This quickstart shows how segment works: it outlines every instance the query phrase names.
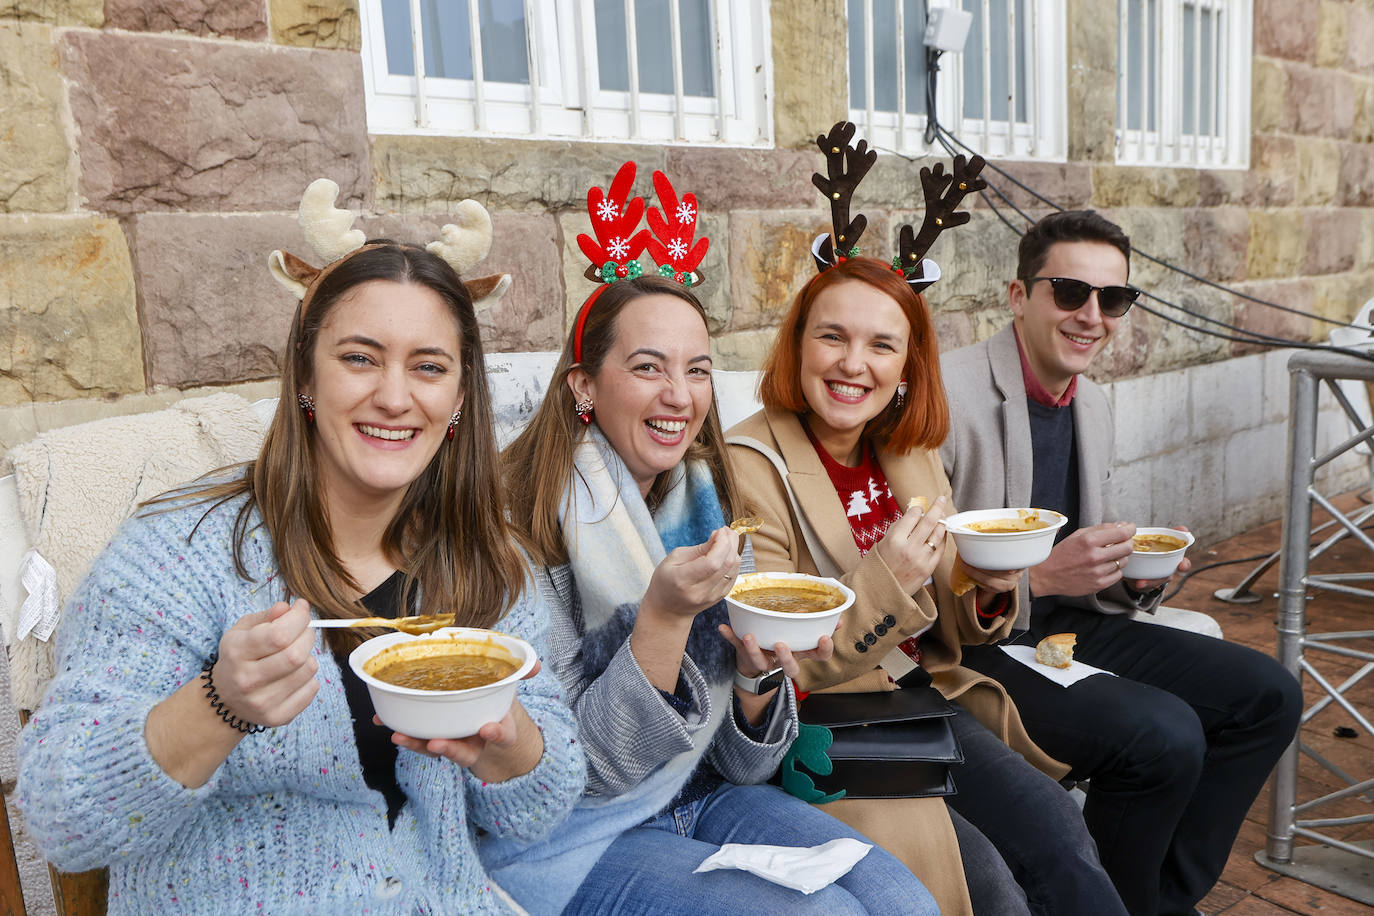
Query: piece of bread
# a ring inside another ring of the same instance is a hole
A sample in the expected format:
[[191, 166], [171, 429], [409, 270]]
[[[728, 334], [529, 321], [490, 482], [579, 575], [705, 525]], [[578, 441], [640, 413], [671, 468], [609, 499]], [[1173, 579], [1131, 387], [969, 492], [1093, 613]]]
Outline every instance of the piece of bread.
[[975, 587], [977, 583], [966, 574], [962, 566], [958, 561], [957, 548], [955, 548], [955, 562], [951, 571], [950, 586], [955, 596], [961, 597]]
[[1059, 668], [1068, 668], [1072, 664], [1074, 647], [1076, 643], [1076, 635], [1072, 633], [1058, 633], [1046, 637], [1040, 641], [1036, 648], [1035, 655], [1036, 662], [1047, 666]]

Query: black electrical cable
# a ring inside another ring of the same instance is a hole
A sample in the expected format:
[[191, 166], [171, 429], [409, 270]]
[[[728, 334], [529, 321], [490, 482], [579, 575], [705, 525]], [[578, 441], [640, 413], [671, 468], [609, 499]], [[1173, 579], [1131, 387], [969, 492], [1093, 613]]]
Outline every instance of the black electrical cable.
[[[1233, 288], [1195, 273], [1144, 251], [1133, 245], [1130, 251], [1150, 261], [1197, 282], [1225, 292], [1238, 298], [1274, 309], [1336, 326], [1353, 328], [1368, 331], [1367, 327], [1290, 307]], [[1037, 191], [994, 163], [989, 161], [986, 165], [998, 174], [1038, 200], [1057, 210], [1066, 209]], [[928, 125], [927, 138], [933, 133], [937, 139], [950, 141], [973, 155], [975, 151], [936, 120], [932, 130]], [[989, 188], [993, 190], [1010, 206], [1014, 206], [1008, 197], [990, 183]], [[947, 142], [941, 142], [942, 147], [952, 156], [955, 152]], [[927, 105], [933, 112], [933, 102]]]
[[[1184, 329], [1230, 342], [1278, 348], [1317, 350], [1336, 352], [1374, 362], [1374, 352], [1297, 340], [1253, 331], [1195, 311], [1153, 293], [1143, 291], [1143, 295], [1198, 320], [1223, 327], [1237, 334], [1225, 334], [1185, 322], [1138, 302], [1138, 307], [1147, 313]], [[935, 136], [947, 153], [952, 156], [956, 153], [949, 141], [955, 142], [972, 153], [970, 148], [936, 121], [934, 127]], [[1320, 317], [1293, 308], [1265, 302], [1207, 280], [1210, 285], [1227, 292], [1304, 317]], [[1016, 227], [983, 190], [980, 194], [989, 208], [1009, 228], [1019, 236], [1026, 230]], [[1035, 221], [994, 185], [989, 184], [988, 189], [994, 192], [1005, 204], [1030, 225]], [[1188, 272], [1153, 257], [1132, 246], [1132, 250], [1164, 266], [1189, 276]], [[1007, 176], [1016, 184], [1057, 209], [1063, 209], [1012, 177]], [[1332, 321], [1346, 326], [1359, 328], [1361, 326]], [[1006, 174], [994, 165], [996, 171]]]

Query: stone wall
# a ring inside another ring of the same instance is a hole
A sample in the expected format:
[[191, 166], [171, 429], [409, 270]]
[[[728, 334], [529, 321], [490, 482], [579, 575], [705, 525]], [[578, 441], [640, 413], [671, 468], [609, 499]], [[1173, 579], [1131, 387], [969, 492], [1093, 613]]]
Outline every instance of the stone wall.
[[[574, 236], [587, 229], [586, 187], [606, 183], [625, 157], [640, 162], [639, 192], [657, 167], [698, 196], [712, 245], [704, 288], [721, 367], [756, 368], [780, 310], [811, 270], [807, 246], [827, 218], [808, 176], [820, 163], [808, 139], [845, 114], [843, 2], [819, 0], [772, 22], [775, 149], [748, 150], [366, 134], [357, 0], [0, 0], [0, 291], [0, 312], [12, 345], [0, 353], [0, 450], [60, 421], [154, 406], [149, 397], [200, 388], [249, 385], [251, 395], [270, 387], [292, 304], [261, 269], [266, 251], [279, 246], [308, 255], [292, 215], [308, 181], [324, 174], [341, 184], [343, 205], [363, 211], [362, 227], [420, 239], [462, 197], [481, 200], [496, 217], [496, 244], [486, 266], [516, 276], [511, 293], [481, 319], [492, 351], [554, 349], [588, 287]], [[1114, 166], [1115, 0], [1074, 0], [1069, 5], [1069, 162], [1005, 164], [1013, 174], [1061, 205], [1100, 207], [1126, 226], [1141, 247], [1210, 279], [1306, 311], [1345, 318], [1374, 290], [1374, 8], [1364, 0], [1256, 0], [1252, 165], [1248, 172]], [[956, 346], [984, 337], [1007, 320], [1003, 289], [1012, 271], [1015, 234], [977, 203], [973, 221], [933, 249], [948, 278], [930, 293], [943, 343]], [[1104, 379], [1133, 377], [1237, 356], [1245, 347], [1177, 328], [1138, 311], [1125, 322], [1095, 374]], [[1226, 322], [1277, 334], [1321, 338], [1322, 324], [1238, 299], [1137, 259], [1133, 280]], [[865, 250], [884, 255], [900, 224], [921, 218], [917, 164], [885, 155], [855, 202], [871, 217]], [[1039, 214], [1045, 207], [1002, 181], [1013, 200]]]

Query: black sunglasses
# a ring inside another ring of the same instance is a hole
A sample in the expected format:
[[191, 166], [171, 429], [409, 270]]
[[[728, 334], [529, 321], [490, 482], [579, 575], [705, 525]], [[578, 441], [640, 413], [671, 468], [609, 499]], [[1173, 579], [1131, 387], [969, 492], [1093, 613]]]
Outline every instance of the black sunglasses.
[[1114, 318], [1123, 316], [1140, 295], [1140, 290], [1130, 286], [1096, 286], [1074, 278], [1053, 277], [1022, 278], [1029, 296], [1032, 283], [1043, 280], [1051, 284], [1055, 306], [1064, 311], [1075, 311], [1084, 305], [1092, 292], [1097, 291], [1100, 312], [1105, 316]]

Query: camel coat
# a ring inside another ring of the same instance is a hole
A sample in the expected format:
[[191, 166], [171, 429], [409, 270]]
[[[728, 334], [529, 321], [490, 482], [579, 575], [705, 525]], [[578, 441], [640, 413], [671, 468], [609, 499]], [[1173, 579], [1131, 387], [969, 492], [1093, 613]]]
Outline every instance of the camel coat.
[[[922, 665], [945, 698], [958, 701], [978, 720], [1039, 769], [1058, 779], [1069, 769], [1044, 753], [1030, 740], [1009, 697], [997, 682], [960, 666], [961, 645], [990, 643], [1009, 635], [1016, 609], [986, 623], [977, 617], [973, 591], [957, 599], [947, 585], [956, 555], [947, 549], [932, 586], [912, 596], [904, 592], [875, 549], [861, 559], [842, 504], [796, 413], [768, 409], [755, 414], [728, 431], [730, 461], [749, 513], [763, 517], [764, 527], [751, 536], [758, 570], [795, 571], [836, 575], [859, 596], [834, 634], [835, 654], [829, 662], [804, 662], [798, 689], [855, 692], [898, 689], [879, 663], [910, 635], [921, 632]], [[944, 912], [965, 912], [949, 902], [968, 899], [953, 833], [944, 804], [940, 799], [845, 799], [825, 805], [823, 809], [871, 837], [907, 864], [934, 894]], [[899, 506], [914, 496], [950, 498], [951, 490], [936, 451], [918, 450], [904, 456], [880, 451], [877, 457]], [[807, 542], [821, 545], [824, 556], [814, 556]], [[785, 481], [773, 458], [785, 465]]]

